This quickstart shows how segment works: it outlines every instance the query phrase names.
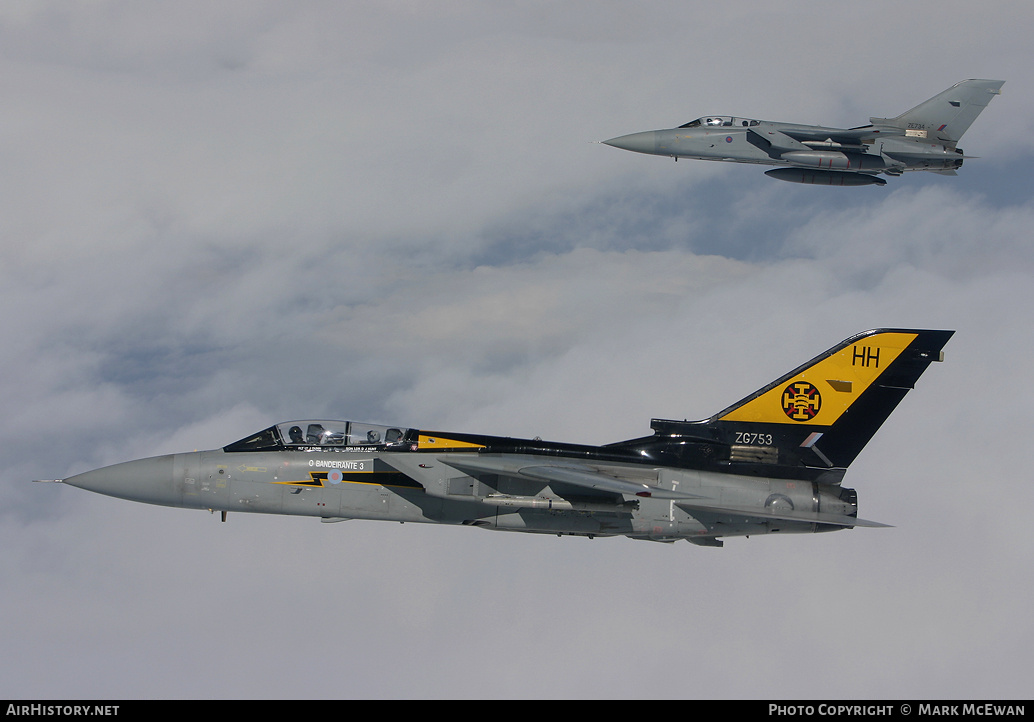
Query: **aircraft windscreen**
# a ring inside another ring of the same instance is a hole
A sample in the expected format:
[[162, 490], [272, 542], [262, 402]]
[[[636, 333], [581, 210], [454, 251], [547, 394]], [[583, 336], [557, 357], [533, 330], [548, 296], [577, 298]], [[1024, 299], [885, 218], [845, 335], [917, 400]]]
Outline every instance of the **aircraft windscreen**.
[[697, 119], [678, 127], [683, 128], [708, 127], [746, 127], [759, 125], [760, 121], [747, 119], [724, 116], [711, 116]]
[[252, 451], [303, 448], [307, 450], [340, 448], [360, 446], [374, 446], [378, 447], [401, 446], [407, 439], [409, 429], [354, 422], [322, 420], [305, 420], [281, 423], [224, 447], [224, 451]]

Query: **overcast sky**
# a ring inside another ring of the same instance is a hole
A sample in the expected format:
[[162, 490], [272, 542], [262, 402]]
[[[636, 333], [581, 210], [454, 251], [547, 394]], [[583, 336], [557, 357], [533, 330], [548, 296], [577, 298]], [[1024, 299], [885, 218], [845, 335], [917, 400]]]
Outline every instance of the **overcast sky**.
[[[1034, 661], [1030, 439], [1034, 425], [1034, 185], [1033, 5], [1022, 2], [871, 2], [849, 14], [827, 2], [175, 2], [29, 0], [0, 5], [0, 431], [0, 698], [79, 697], [631, 697], [949, 698], [1028, 697]], [[728, 540], [724, 549], [504, 533], [441, 526], [231, 514], [226, 525], [208, 513], [135, 504], [61, 486], [29, 484], [143, 456], [221, 446], [281, 420], [320, 417], [601, 444], [647, 434], [651, 417], [703, 419], [852, 334], [879, 325], [957, 329], [954, 339], [846, 474], [864, 516], [894, 528]], [[773, 181], [759, 167], [670, 160], [619, 151], [597, 141], [717, 113], [848, 127], [899, 114], [966, 77], [1008, 81], [960, 144], [971, 157], [957, 177], [910, 173], [881, 187], [819, 188]]]

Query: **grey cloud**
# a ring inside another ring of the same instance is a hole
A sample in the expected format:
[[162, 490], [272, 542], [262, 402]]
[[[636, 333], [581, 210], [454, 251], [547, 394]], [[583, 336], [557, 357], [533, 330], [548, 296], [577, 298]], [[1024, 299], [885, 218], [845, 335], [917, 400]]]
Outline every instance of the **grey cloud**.
[[[959, 2], [896, 7], [878, 37], [845, 34], [812, 3], [801, 4], [815, 47], [789, 47], [773, 12], [735, 1], [707, 22], [682, 4], [650, 3], [651, 23], [617, 5], [566, 6], [532, 3], [491, 11], [479, 5], [269, 3], [179, 4], [150, 11], [119, 2], [73, 8], [42, 2], [0, 11], [6, 124], [0, 134], [3, 242], [0, 246], [2, 457], [0, 480], [0, 591], [6, 600], [0, 689], [9, 697], [499, 697], [534, 693], [546, 697], [1022, 697], [1030, 662], [1028, 559], [1024, 435], [1030, 427], [1030, 152], [1008, 161], [1008, 144], [1029, 115], [1027, 4], [1005, 5], [998, 17]], [[215, 516], [132, 504], [29, 481], [141, 456], [223, 445], [276, 420], [324, 416], [602, 443], [646, 433], [651, 416], [703, 418], [860, 329], [883, 325], [955, 327], [946, 362], [931, 369], [848, 473], [866, 516], [896, 526], [803, 538], [737, 540], [722, 550], [359, 522], [331, 525], [281, 517]], [[686, 163], [622, 154], [589, 141], [715, 110], [847, 124], [909, 104], [965, 76], [1007, 77], [1006, 91], [966, 139], [980, 154], [954, 178], [901, 177], [883, 189], [820, 189], [772, 183], [755, 168]], [[970, 36], [945, 59], [943, 37]], [[921, 16], [931, 35], [915, 38], [912, 19]]]

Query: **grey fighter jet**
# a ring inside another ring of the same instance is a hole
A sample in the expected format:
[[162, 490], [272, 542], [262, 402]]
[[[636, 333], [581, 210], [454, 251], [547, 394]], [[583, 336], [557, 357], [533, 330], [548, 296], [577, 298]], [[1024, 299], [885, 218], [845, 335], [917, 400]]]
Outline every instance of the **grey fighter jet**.
[[923, 170], [954, 176], [966, 157], [956, 144], [994, 95], [998, 94], [1005, 81], [972, 79], [963, 81], [895, 118], [870, 118], [870, 125], [847, 129], [767, 121], [727, 116], [705, 116], [674, 129], [639, 132], [603, 141], [607, 145], [636, 152], [671, 157], [783, 166], [765, 173], [776, 179], [805, 184], [851, 186], [887, 183], [879, 174], [898, 176], [907, 171]]
[[864, 332], [846, 340], [710, 418], [699, 421], [653, 419], [651, 436], [596, 446], [327, 420], [281, 422], [219, 449], [161, 456], [118, 464], [54, 481], [123, 499], [176, 507], [230, 511], [312, 516], [327, 522], [364, 519], [467, 525], [486, 529], [583, 536], [619, 536], [663, 542], [685, 539], [700, 546], [723, 546], [723, 537], [814, 532], [885, 525], [857, 518], [857, 492], [841, 485], [848, 466], [933, 360], [938, 362], [953, 331], [884, 329]]

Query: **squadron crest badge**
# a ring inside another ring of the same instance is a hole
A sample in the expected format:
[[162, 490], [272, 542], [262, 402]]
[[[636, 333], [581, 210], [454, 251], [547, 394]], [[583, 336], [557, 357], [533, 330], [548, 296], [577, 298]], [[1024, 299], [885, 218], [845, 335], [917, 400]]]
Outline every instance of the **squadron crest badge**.
[[803, 422], [812, 420], [819, 412], [821, 405], [821, 396], [817, 388], [808, 382], [799, 381], [790, 384], [784, 389], [781, 399], [782, 409], [789, 418], [795, 421]]

